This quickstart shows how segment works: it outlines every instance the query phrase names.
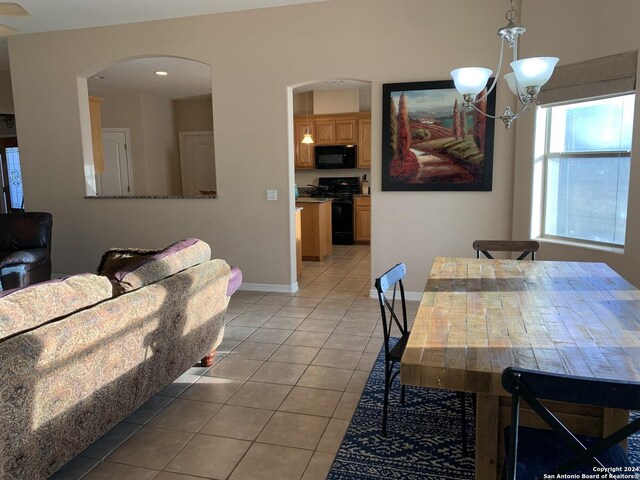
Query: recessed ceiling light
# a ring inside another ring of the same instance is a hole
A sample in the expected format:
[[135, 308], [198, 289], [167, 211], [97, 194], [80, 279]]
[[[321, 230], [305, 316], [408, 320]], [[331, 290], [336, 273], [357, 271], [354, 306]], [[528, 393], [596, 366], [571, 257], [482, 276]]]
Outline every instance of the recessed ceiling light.
[[165, 71], [155, 71], [155, 74], [159, 76], [166, 76], [169, 74]]
[[29, 14], [23, 7], [16, 3], [0, 3], [0, 16], [25, 16]]
[[18, 30], [12, 28], [4, 25], [0, 25], [0, 37], [6, 37], [14, 34], [18, 32]]

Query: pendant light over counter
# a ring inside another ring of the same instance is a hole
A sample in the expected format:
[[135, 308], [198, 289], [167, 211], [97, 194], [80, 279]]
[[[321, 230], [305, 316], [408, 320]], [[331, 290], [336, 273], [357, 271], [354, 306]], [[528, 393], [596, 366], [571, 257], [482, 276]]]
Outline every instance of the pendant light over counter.
[[314, 141], [311, 134], [309, 130], [309, 122], [308, 99], [308, 86], [305, 90], [305, 102], [306, 122], [305, 133], [301, 142], [301, 143], [306, 144], [312, 144], [315, 142]]

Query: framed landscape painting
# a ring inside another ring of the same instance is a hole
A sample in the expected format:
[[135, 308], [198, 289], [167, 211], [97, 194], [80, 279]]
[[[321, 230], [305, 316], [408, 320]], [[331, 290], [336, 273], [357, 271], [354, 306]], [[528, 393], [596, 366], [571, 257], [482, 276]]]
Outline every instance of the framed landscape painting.
[[[382, 176], [382, 191], [492, 191], [494, 121], [472, 109], [462, 109], [463, 99], [451, 81], [422, 82], [383, 84]], [[491, 115], [495, 114], [495, 90], [475, 105], [481, 110]], [[485, 95], [485, 90], [478, 97]]]

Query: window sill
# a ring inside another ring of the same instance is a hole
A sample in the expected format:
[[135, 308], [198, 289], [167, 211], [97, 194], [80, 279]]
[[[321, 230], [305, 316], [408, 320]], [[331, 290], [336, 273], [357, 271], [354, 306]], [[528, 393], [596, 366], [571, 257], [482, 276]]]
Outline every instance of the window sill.
[[549, 244], [565, 246], [590, 250], [594, 250], [604, 252], [617, 254], [622, 255], [624, 254], [624, 247], [619, 247], [605, 246], [568, 240], [555, 239], [555, 238], [540, 237], [536, 239], [542, 244], [547, 243]]

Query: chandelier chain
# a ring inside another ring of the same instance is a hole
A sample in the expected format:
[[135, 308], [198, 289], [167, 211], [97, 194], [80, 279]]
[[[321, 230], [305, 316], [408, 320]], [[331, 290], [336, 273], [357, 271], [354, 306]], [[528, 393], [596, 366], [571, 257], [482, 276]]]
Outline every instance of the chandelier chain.
[[508, 22], [513, 23], [514, 23], [518, 16], [518, 13], [515, 7], [515, 0], [510, 0], [510, 10], [506, 13], [505, 17]]

